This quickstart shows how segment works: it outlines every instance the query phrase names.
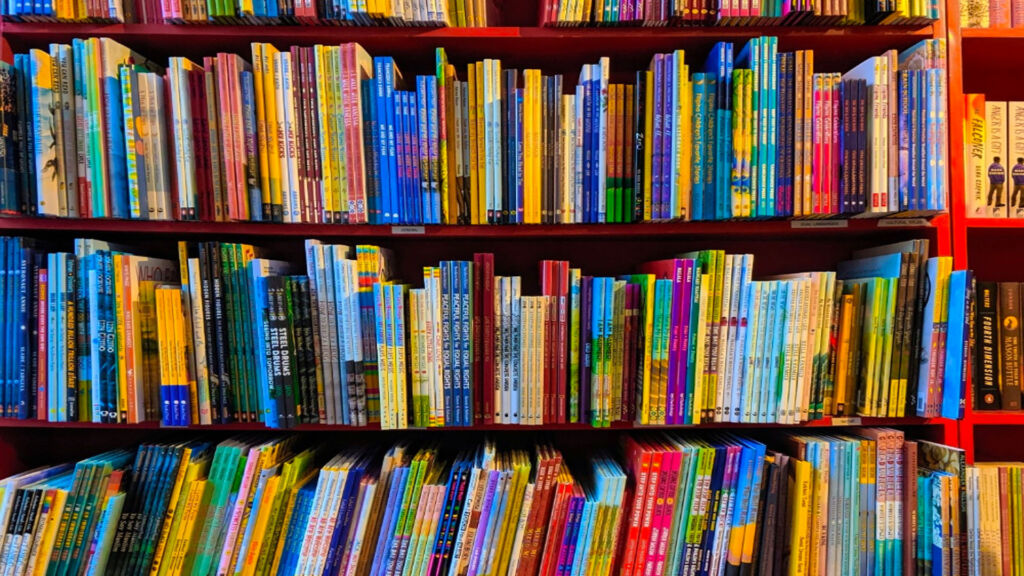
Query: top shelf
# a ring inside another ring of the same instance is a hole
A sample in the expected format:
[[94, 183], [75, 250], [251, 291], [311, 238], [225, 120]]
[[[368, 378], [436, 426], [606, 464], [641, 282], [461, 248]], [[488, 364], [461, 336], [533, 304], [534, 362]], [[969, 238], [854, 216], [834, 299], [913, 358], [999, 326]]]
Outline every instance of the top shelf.
[[[179, 56], [197, 57], [223, 51], [248, 52], [252, 41], [271, 42], [279, 47], [325, 43], [358, 42], [373, 54], [393, 55], [406, 63], [427, 66], [433, 61], [433, 47], [444, 46], [453, 62], [461, 63], [487, 57], [504, 58], [516, 65], [542, 67], [546, 70], [567, 66], [566, 71], [577, 71], [582, 59], [612, 54], [613, 66], [645, 66], [653, 53], [679, 49], [693, 50], [700, 58], [717, 41], [740, 41], [764, 34], [780, 37], [780, 50], [819, 49], [824, 60], [835, 58], [835, 65], [850, 65], [854, 59], [876, 54], [888, 48], [904, 48], [941, 33], [939, 25], [911, 26], [859, 26], [837, 27], [819, 26], [691, 27], [628, 27], [560, 28], [538, 27], [427, 28], [409, 27], [342, 27], [326, 25], [211, 25], [44, 23], [2, 22], [0, 32], [16, 53], [55, 42], [67, 42], [75, 38], [105, 36], [125, 44], [150, 57]], [[841, 54], [834, 54], [835, 41], [842, 39], [844, 48]]]

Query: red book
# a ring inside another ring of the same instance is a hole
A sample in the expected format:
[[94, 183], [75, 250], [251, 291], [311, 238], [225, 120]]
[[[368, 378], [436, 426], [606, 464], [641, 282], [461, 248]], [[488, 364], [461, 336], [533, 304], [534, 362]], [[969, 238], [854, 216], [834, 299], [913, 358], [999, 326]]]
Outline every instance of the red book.
[[537, 469], [535, 485], [534, 503], [529, 514], [522, 549], [522, 557], [516, 576], [535, 576], [543, 535], [546, 530], [548, 518], [553, 502], [555, 480], [561, 464], [561, 456], [558, 452], [543, 446], [538, 446], [536, 458], [537, 462]]
[[630, 436], [625, 438], [626, 465], [631, 479], [635, 482], [628, 527], [625, 528], [625, 540], [623, 546], [621, 558], [621, 574], [625, 576], [631, 575], [635, 566], [640, 532], [648, 488], [650, 472], [652, 464], [653, 454], [634, 437]]
[[482, 268], [481, 272], [482, 286], [482, 341], [482, 383], [480, 387], [483, 392], [479, 395], [483, 397], [482, 415], [485, 423], [493, 422], [493, 393], [495, 381], [495, 340], [494, 336], [495, 324], [495, 304], [494, 257], [492, 253], [480, 253]]
[[[649, 559], [653, 559], [650, 553], [650, 544], [652, 536], [655, 509], [662, 492], [665, 488], [661, 471], [669, 462], [665, 452], [659, 447], [648, 445], [644, 448], [651, 452], [650, 467], [647, 479], [647, 488], [644, 493], [643, 504], [643, 512], [640, 518], [636, 548], [636, 556], [634, 562], [632, 575], [640, 576], [649, 573], [644, 569]], [[624, 571], [624, 576], [630, 575]]]
[[567, 389], [568, 325], [568, 297], [569, 265], [568, 261], [554, 261], [553, 266], [555, 274], [557, 322], [556, 328], [557, 333], [553, 349], [555, 369], [555, 377], [557, 385], [557, 396], [555, 410], [558, 423], [567, 423]]
[[549, 521], [546, 526], [546, 536], [542, 555], [540, 559], [540, 565], [539, 576], [554, 576], [558, 567], [558, 559], [565, 530], [569, 506], [575, 484], [568, 470], [567, 466], [563, 463], [559, 472], [555, 489], [555, 494]]
[[1002, 574], [1012, 574], [1012, 564], [1013, 546], [1010, 539], [1011, 534], [1010, 517], [1011, 513], [1010, 500], [1009, 469], [1004, 466], [999, 466], [999, 487], [1000, 509], [1002, 512], [1000, 515], [1000, 525], [1002, 570]]
[[543, 420], [544, 424], [557, 422], [554, 408], [556, 389], [552, 373], [553, 364], [552, 359], [551, 345], [553, 341], [553, 320], [555, 316], [551, 304], [554, 299], [550, 298], [553, 294], [553, 280], [552, 261], [543, 259], [540, 263], [541, 295], [549, 297], [548, 306], [544, 327], [543, 368], [543, 376], [542, 380], [544, 404], [543, 409]]

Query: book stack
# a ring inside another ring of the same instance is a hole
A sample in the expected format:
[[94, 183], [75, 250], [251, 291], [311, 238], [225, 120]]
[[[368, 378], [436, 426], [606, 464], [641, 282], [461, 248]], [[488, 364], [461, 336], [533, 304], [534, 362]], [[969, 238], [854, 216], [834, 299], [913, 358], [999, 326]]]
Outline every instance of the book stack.
[[964, 28], [1016, 28], [1024, 26], [1024, 6], [1008, 0], [965, 0], [959, 5], [960, 15], [960, 25]]
[[1024, 463], [979, 463], [967, 468], [965, 491], [969, 505], [967, 521], [969, 573], [984, 576], [1002, 574], [1011, 574], [1024, 568], [1024, 553], [1019, 544], [1023, 539], [1024, 514]]
[[984, 94], [965, 94], [965, 191], [968, 217], [1005, 218], [1024, 218], [1024, 102], [987, 100]]
[[1022, 369], [1020, 353], [1021, 347], [1020, 321], [1021, 317], [1021, 284], [1017, 282], [977, 282], [975, 333], [976, 358], [974, 364], [974, 405], [976, 410], [1021, 410]]
[[[394, 255], [381, 247], [332, 245], [307, 240], [305, 265], [266, 258], [265, 250], [243, 243], [180, 242], [178, 261], [136, 255], [127, 247], [89, 239], [75, 240], [73, 252], [50, 251], [33, 240], [0, 237], [0, 289], [3, 362], [2, 415], [10, 418], [117, 423], [159, 420], [170, 426], [259, 421], [270, 427], [321, 424], [399, 428], [488, 424], [691, 425], [717, 422], [793, 424], [830, 416], [957, 417], [962, 416], [973, 283], [970, 271], [952, 271], [950, 257], [928, 257], [928, 241], [916, 240], [857, 251], [835, 271], [804, 272], [755, 280], [753, 255], [706, 250], [639, 265], [634, 273], [606, 277], [586, 275], [567, 261], [541, 260], [536, 294], [529, 295], [521, 277], [496, 275], [493, 253], [423, 268], [422, 288], [407, 287], [394, 277]], [[992, 300], [979, 291], [980, 331]], [[1009, 315], [1019, 292], [1015, 286], [1001, 302]], [[981, 333], [979, 354], [999, 358]], [[994, 394], [1009, 398], [1008, 374]], [[1021, 363], [1006, 356], [998, 365], [1005, 371]], [[999, 328], [1007, 342], [1016, 337]]]
[[328, 24], [351, 26], [439, 26], [486, 27], [491, 9], [483, 0], [417, 0], [412, 2], [397, 0], [352, 0], [296, 2], [291, 0], [281, 2], [190, 0], [173, 0], [162, 2], [151, 0], [115, 0], [102, 4], [82, 4], [57, 0], [42, 0], [31, 2], [8, 0], [0, 3], [0, 16], [11, 21], [69, 21], [184, 24], [213, 23], [230, 25], [291, 24], [309, 25]]
[[226, 52], [197, 61], [172, 57], [166, 71], [110, 39], [89, 39], [16, 56], [14, 66], [0, 65], [5, 150], [0, 211], [48, 216], [199, 220], [395, 224], [553, 224], [901, 214], [929, 215], [946, 208], [947, 185], [945, 43], [927, 39], [901, 53], [891, 50], [842, 74], [816, 70], [812, 51], [779, 52], [777, 37], [756, 37], [739, 47], [719, 42], [703, 64], [688, 63], [684, 51], [655, 55], [648, 69], [637, 72], [632, 83], [610, 83], [608, 58], [583, 66], [576, 82], [534, 69], [507, 69], [495, 58], [471, 63], [461, 79], [440, 48], [436, 54], [436, 75], [404, 77], [390, 56], [372, 57], [358, 45], [295, 47], [283, 52], [268, 44], [253, 43], [251, 61]]
[[540, 4], [540, 23], [549, 26], [680, 26], [811, 25], [921, 25], [939, 18], [943, 9], [938, 2], [915, 2], [898, 4], [893, 2], [852, 0], [811, 3], [750, 0], [746, 2], [727, 2], [712, 0], [673, 0], [666, 2], [615, 0], [598, 2], [565, 0], [543, 0]]
[[[0, 547], [9, 575], [39, 574], [66, 569], [89, 574], [372, 574], [447, 575], [483, 573], [505, 575], [682, 573], [697, 569], [706, 574], [913, 573], [918, 565], [930, 574], [966, 574], [967, 558], [959, 543], [969, 525], [968, 515], [962, 480], [969, 477], [953, 448], [905, 439], [902, 432], [886, 429], [856, 429], [839, 436], [779, 436], [780, 451], [753, 440], [722, 434], [702, 438], [663, 434], [624, 436], [620, 450], [566, 459], [558, 449], [541, 441], [530, 450], [498, 447], [490, 440], [459, 450], [400, 441], [382, 454], [368, 447], [333, 449], [294, 437], [144, 444], [136, 451], [118, 450], [68, 465], [40, 468], [0, 481]], [[996, 525], [987, 534], [1010, 536], [1012, 528]], [[1019, 483], [1019, 469], [1008, 467]]]

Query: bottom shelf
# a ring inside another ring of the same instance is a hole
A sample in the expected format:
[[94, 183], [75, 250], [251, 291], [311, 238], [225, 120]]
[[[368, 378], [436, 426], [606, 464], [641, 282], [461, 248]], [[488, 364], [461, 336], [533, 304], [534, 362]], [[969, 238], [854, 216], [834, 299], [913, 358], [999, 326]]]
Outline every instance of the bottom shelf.
[[[492, 441], [456, 433], [442, 443], [437, 436], [401, 432], [395, 440], [374, 434], [369, 442], [353, 436], [330, 445], [314, 434], [240, 435], [216, 444], [203, 434], [126, 446], [124, 433], [112, 438], [128, 448], [102, 452], [74, 442], [54, 442], [54, 435], [71, 431], [86, 443], [100, 435], [72, 428], [7, 428], [0, 433], [0, 456], [15, 445], [2, 440], [19, 436], [35, 440], [33, 454], [48, 456], [68, 447], [78, 449], [77, 463], [51, 466], [8, 481], [0, 496], [0, 534], [39, 544], [35, 567], [44, 572], [145, 573], [158, 563], [182, 574], [236, 572], [278, 574], [392, 573], [419, 576], [465, 572], [497, 574], [638, 574], [658, 564], [666, 574], [703, 564], [706, 574], [750, 573], [802, 573], [840, 566], [864, 566], [870, 572], [912, 573], [917, 558], [932, 546], [913, 529], [918, 501], [942, 504], [943, 513], [917, 519], [928, 535], [936, 528], [948, 542], [951, 513], [968, 525], [957, 482], [948, 482], [947, 463], [964, 479], [958, 449], [924, 441], [940, 430], [929, 426], [911, 432], [881, 427], [848, 427], [843, 435], [792, 430], [730, 434], [622, 434], [615, 441], [600, 433], [554, 434], [532, 443], [513, 433]], [[890, 556], [860, 551], [862, 538]], [[53, 538], [49, 527], [66, 527], [68, 538]], [[875, 535], [903, 532], [899, 543]], [[863, 514], [884, 507], [891, 513]]]

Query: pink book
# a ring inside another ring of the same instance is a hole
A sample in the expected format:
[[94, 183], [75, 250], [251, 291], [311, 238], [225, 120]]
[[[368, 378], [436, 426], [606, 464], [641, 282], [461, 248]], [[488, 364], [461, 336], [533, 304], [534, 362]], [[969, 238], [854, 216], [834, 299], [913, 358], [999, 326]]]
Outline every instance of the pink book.
[[822, 214], [822, 177], [825, 167], [822, 149], [823, 123], [822, 125], [823, 105], [822, 74], [814, 74], [813, 79], [812, 136], [811, 140], [813, 153], [812, 162], [812, 181], [813, 209], [809, 213]]
[[668, 538], [672, 530], [672, 523], [674, 518], [675, 496], [679, 483], [679, 476], [682, 459], [682, 452], [666, 444], [667, 453], [665, 454], [662, 472], [663, 481], [659, 487], [658, 502], [655, 512], [655, 524], [656, 530], [652, 530], [652, 536], [649, 548], [648, 563], [650, 570], [645, 567], [645, 576], [653, 575], [660, 576], [664, 575]]
[[44, 421], [49, 420], [48, 409], [47, 383], [48, 361], [48, 336], [49, 332], [48, 325], [48, 309], [49, 305], [48, 294], [48, 268], [43, 264], [38, 271], [38, 284], [39, 288], [37, 317], [38, 349], [37, 392], [37, 410], [36, 419]]
[[826, 74], [822, 77], [821, 132], [820, 145], [822, 153], [822, 163], [816, 165], [821, 167], [821, 175], [820, 179], [821, 189], [821, 214], [828, 214], [831, 210], [833, 189], [832, 185], [833, 159], [831, 146], [832, 136], [832, 111], [833, 89], [832, 74]]
[[1024, 0], [1002, 0], [1008, 4], [1008, 9], [1010, 18], [1009, 21], [1009, 26], [1015, 28], [1024, 26]]

